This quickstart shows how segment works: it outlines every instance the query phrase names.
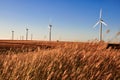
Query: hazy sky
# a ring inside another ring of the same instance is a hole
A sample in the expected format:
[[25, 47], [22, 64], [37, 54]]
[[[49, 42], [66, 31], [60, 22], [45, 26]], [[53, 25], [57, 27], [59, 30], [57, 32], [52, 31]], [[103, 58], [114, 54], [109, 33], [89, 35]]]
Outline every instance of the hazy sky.
[[[48, 26], [49, 22], [53, 25], [52, 30], [52, 39], [55, 40], [59, 40], [78, 41], [85, 41], [92, 40], [96, 38], [98, 38], [99, 32], [99, 26], [95, 27], [97, 28], [92, 28], [99, 19], [99, 15], [101, 7], [103, 12], [102, 15], [103, 20], [109, 25], [106, 27], [104, 26], [103, 28], [104, 40], [109, 40], [115, 37], [116, 33], [120, 31], [120, 0], [0, 0], [0, 39], [11, 39], [11, 31], [14, 30], [15, 32], [15, 39], [20, 39], [20, 36], [24, 36], [25, 39], [25, 30], [26, 28], [30, 29], [29, 32], [29, 38], [30, 40], [30, 35], [33, 34], [33, 39], [44, 40], [48, 40]], [[109, 34], [106, 34], [106, 32], [109, 28], [110, 30]]]

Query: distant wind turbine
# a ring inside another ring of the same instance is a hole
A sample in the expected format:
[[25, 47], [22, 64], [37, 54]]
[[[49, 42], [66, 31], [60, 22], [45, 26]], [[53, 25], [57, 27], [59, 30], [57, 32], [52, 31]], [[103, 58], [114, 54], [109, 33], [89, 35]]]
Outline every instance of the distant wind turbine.
[[24, 40], [24, 36], [22, 36], [22, 40]]
[[12, 40], [14, 40], [14, 31], [12, 31]]
[[26, 28], [26, 40], [28, 40], [28, 30], [30, 29]]
[[33, 34], [31, 34], [31, 41], [33, 38]]
[[51, 41], [51, 30], [52, 26], [53, 25], [49, 24], [49, 41]]
[[100, 17], [99, 21], [92, 27], [95, 28], [99, 23], [100, 25], [99, 32], [100, 30], [99, 37], [99, 41], [102, 41], [102, 25], [103, 23], [106, 27], [108, 25], [103, 21], [102, 16], [102, 8], [100, 11]]
[[49, 31], [49, 41], [51, 41], [51, 27], [52, 29], [51, 21], [52, 21], [49, 17], [49, 27], [48, 25]]

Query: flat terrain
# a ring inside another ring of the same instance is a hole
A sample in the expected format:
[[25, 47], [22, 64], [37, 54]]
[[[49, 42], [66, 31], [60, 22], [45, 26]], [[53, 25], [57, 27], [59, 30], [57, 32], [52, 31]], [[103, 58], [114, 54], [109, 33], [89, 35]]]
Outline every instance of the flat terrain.
[[57, 42], [37, 41], [24, 41], [12, 40], [14, 41], [8, 40], [0, 40], [0, 80], [120, 80], [120, 51], [119, 46], [120, 44], [106, 43], [102, 42], [98, 43], [92, 42], [85, 42], [87, 43], [81, 42]]
[[48, 42], [42, 41], [36, 41], [26, 40], [28, 41], [24, 40], [0, 40], [0, 52], [4, 52], [12, 50], [11, 51], [21, 52], [19, 51], [27, 51], [28, 52], [37, 50], [37, 48], [44, 49], [48, 49], [55, 48], [55, 46], [56, 42], [55, 45], [53, 41], [52, 44]]
[[11, 51], [21, 52], [19, 51], [23, 52], [22, 51], [26, 52], [24, 51], [28, 52], [32, 51], [36, 51], [39, 49], [37, 48], [42, 49], [53, 49], [61, 47], [64, 47], [66, 43], [68, 45], [75, 44], [80, 45], [78, 46], [85, 45], [94, 49], [96, 48], [97, 49], [107, 49], [111, 47], [113, 49], [120, 49], [120, 44], [115, 44], [111, 43], [107, 44], [109, 43], [94, 43], [90, 42], [92, 43], [85, 42], [87, 43], [83, 42], [58, 42], [52, 41], [54, 42], [44, 41], [37, 41], [31, 40], [33, 41], [29, 40], [25, 41], [27, 40], [0, 40], [0, 52], [4, 52], [12, 50]]

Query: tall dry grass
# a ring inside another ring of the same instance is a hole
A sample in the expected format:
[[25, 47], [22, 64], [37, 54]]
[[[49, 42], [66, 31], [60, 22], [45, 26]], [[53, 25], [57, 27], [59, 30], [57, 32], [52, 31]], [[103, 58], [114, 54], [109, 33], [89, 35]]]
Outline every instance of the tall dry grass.
[[[1, 54], [0, 57], [0, 80], [120, 80], [120, 50], [106, 49], [99, 49], [100, 45], [99, 47], [98, 45], [94, 46], [94, 43], [83, 44], [73, 43], [70, 44], [66, 43], [64, 44], [63, 44], [57, 48], [48, 50], [40, 50], [37, 52], [32, 52], [16, 54], [12, 53], [12, 52], [8, 54]], [[90, 45], [91, 44], [93, 45], [93, 47]]]

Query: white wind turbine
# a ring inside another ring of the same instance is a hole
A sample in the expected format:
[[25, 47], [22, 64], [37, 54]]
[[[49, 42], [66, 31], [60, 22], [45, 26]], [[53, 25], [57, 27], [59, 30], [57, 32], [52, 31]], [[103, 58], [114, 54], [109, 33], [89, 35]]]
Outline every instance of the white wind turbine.
[[102, 25], [103, 23], [106, 27], [108, 25], [103, 21], [102, 16], [102, 8], [100, 11], [100, 17], [99, 21], [92, 27], [95, 28], [99, 23], [100, 25], [99, 32], [100, 30], [99, 35], [99, 41], [102, 41]]
[[12, 40], [14, 40], [14, 31], [12, 29]]
[[49, 41], [51, 41], [51, 30], [52, 26], [50, 18], [49, 21], [49, 27], [48, 25], [49, 31]]
[[49, 24], [49, 41], [51, 41], [51, 30], [52, 26], [53, 25]]
[[28, 40], [28, 30], [30, 29], [26, 28], [26, 40]]

